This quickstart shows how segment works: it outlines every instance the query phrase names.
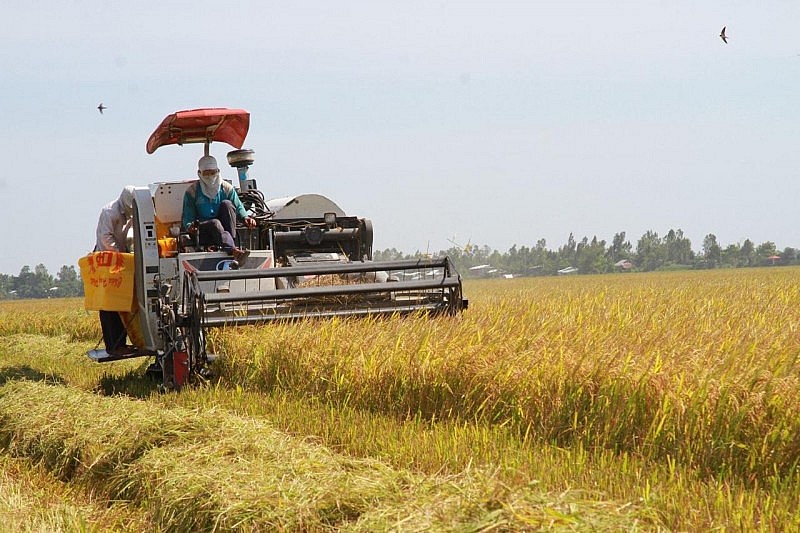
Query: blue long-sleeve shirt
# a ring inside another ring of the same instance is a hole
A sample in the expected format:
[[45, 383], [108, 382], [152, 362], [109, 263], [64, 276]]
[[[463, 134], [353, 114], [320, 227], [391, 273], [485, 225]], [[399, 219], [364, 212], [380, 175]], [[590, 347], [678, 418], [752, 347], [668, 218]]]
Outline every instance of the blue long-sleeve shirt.
[[183, 198], [182, 221], [183, 227], [186, 228], [196, 220], [203, 221], [216, 218], [221, 204], [226, 199], [231, 201], [235, 208], [239, 218], [243, 220], [248, 215], [244, 206], [238, 196], [234, 187], [230, 184], [224, 181], [215, 198], [211, 199], [207, 197], [197, 183], [192, 184], [186, 191]]

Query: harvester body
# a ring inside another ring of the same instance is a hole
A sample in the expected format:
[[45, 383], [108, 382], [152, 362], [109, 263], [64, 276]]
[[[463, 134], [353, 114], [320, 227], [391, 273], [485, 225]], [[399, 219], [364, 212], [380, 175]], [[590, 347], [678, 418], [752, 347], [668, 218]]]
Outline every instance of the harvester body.
[[[226, 252], [203, 247], [181, 225], [184, 193], [196, 180], [163, 182], [135, 189], [131, 247], [135, 262], [136, 352], [130, 356], [155, 355], [165, 388], [180, 388], [190, 376], [200, 375], [207, 370], [206, 331], [212, 327], [262, 324], [277, 320], [294, 320], [315, 317], [383, 315], [414, 313], [457, 313], [468, 306], [462, 296], [462, 280], [447, 257], [381, 262], [372, 262], [372, 223], [367, 219], [351, 216], [329, 198], [316, 193], [266, 200], [249, 174], [254, 151], [238, 149], [228, 153], [228, 162], [237, 170], [238, 182], [233, 184], [249, 215], [256, 220], [255, 228], [237, 227], [237, 245], [251, 251], [241, 264]], [[211, 141], [220, 140], [241, 149], [249, 124], [249, 113], [240, 109], [213, 108], [180, 112], [166, 117], [147, 142], [148, 154], [165, 144], [204, 143], [206, 155]], [[119, 359], [95, 349], [88, 355], [99, 361]]]

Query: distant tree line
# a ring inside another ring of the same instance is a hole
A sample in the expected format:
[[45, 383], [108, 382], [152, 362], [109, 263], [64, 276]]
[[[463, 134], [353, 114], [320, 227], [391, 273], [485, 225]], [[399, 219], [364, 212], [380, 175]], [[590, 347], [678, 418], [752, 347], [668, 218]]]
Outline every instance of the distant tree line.
[[55, 278], [47, 272], [47, 268], [42, 264], [38, 264], [33, 271], [27, 265], [22, 268], [18, 276], [0, 274], [0, 300], [18, 298], [43, 298], [83, 296], [83, 284], [74, 266], [62, 266]]
[[[681, 230], [670, 230], [662, 237], [653, 231], [648, 231], [633, 245], [624, 232], [616, 233], [611, 242], [585, 237], [577, 242], [571, 232], [566, 243], [554, 250], [548, 248], [545, 239], [539, 239], [534, 246], [513, 246], [504, 254], [488, 247], [471, 244], [451, 247], [438, 253], [450, 257], [463, 277], [483, 277], [557, 275], [561, 272], [597, 273], [694, 269], [733, 268], [800, 264], [797, 249], [788, 247], [780, 251], [771, 240], [757, 245], [747, 238], [742, 244], [730, 244], [723, 248], [714, 234], [706, 234], [699, 252], [693, 251], [691, 242]], [[418, 257], [425, 253], [404, 254], [393, 248], [373, 253], [375, 261]]]
[[[693, 251], [691, 242], [680, 229], [670, 230], [662, 237], [653, 231], [648, 231], [638, 239], [635, 248], [623, 232], [615, 234], [611, 242], [585, 237], [577, 242], [571, 232], [566, 243], [554, 250], [548, 248], [545, 239], [540, 239], [531, 247], [514, 245], [504, 254], [488, 247], [471, 244], [454, 246], [437, 254], [449, 256], [463, 277], [484, 277], [557, 275], [560, 271], [592, 273], [750, 267], [800, 264], [798, 249], [787, 247], [780, 251], [771, 240], [757, 245], [747, 238], [742, 244], [730, 244], [723, 248], [714, 234], [705, 235], [700, 252]], [[0, 300], [14, 298], [83, 297], [83, 283], [73, 266], [63, 265], [55, 277], [51, 276], [44, 265], [39, 264], [32, 271], [26, 264], [17, 276], [0, 274]], [[427, 254], [418, 251], [410, 255], [392, 248], [373, 252], [375, 261], [420, 257]]]

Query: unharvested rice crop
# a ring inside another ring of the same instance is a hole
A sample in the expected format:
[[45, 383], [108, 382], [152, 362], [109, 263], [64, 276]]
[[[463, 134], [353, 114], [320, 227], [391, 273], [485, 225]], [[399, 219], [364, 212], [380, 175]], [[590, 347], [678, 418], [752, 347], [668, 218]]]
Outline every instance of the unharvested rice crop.
[[226, 355], [221, 363], [223, 377], [249, 387], [268, 391], [279, 389], [344, 405], [410, 417], [474, 420], [515, 427], [522, 437], [563, 446], [578, 442], [587, 447], [633, 452], [660, 460], [678, 460], [715, 475], [732, 475], [763, 482], [773, 477], [796, 476], [800, 449], [799, 351], [800, 295], [796, 269], [767, 272], [745, 271], [578, 278], [567, 280], [524, 280], [488, 283], [474, 287], [473, 306], [462, 316], [432, 320], [423, 317], [385, 320], [321, 321], [304, 327], [289, 323], [264, 330], [254, 329], [228, 330], [217, 337], [217, 349]]

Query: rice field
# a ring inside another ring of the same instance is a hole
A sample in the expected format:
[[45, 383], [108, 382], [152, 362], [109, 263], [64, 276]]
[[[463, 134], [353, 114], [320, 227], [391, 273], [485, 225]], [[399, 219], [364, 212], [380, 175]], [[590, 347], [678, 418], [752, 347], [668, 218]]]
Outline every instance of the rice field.
[[83, 355], [101, 339], [97, 315], [83, 310], [81, 300], [0, 301], [0, 525], [17, 529], [60, 531], [150, 530], [337, 531], [468, 531], [567, 530], [636, 531], [739, 530], [776, 531], [800, 529], [800, 360], [800, 268], [755, 269], [477, 281], [464, 283], [471, 308], [457, 317], [426, 318], [338, 319], [213, 330], [209, 345], [219, 356], [211, 384], [165, 395], [143, 376], [146, 359], [96, 365]]

